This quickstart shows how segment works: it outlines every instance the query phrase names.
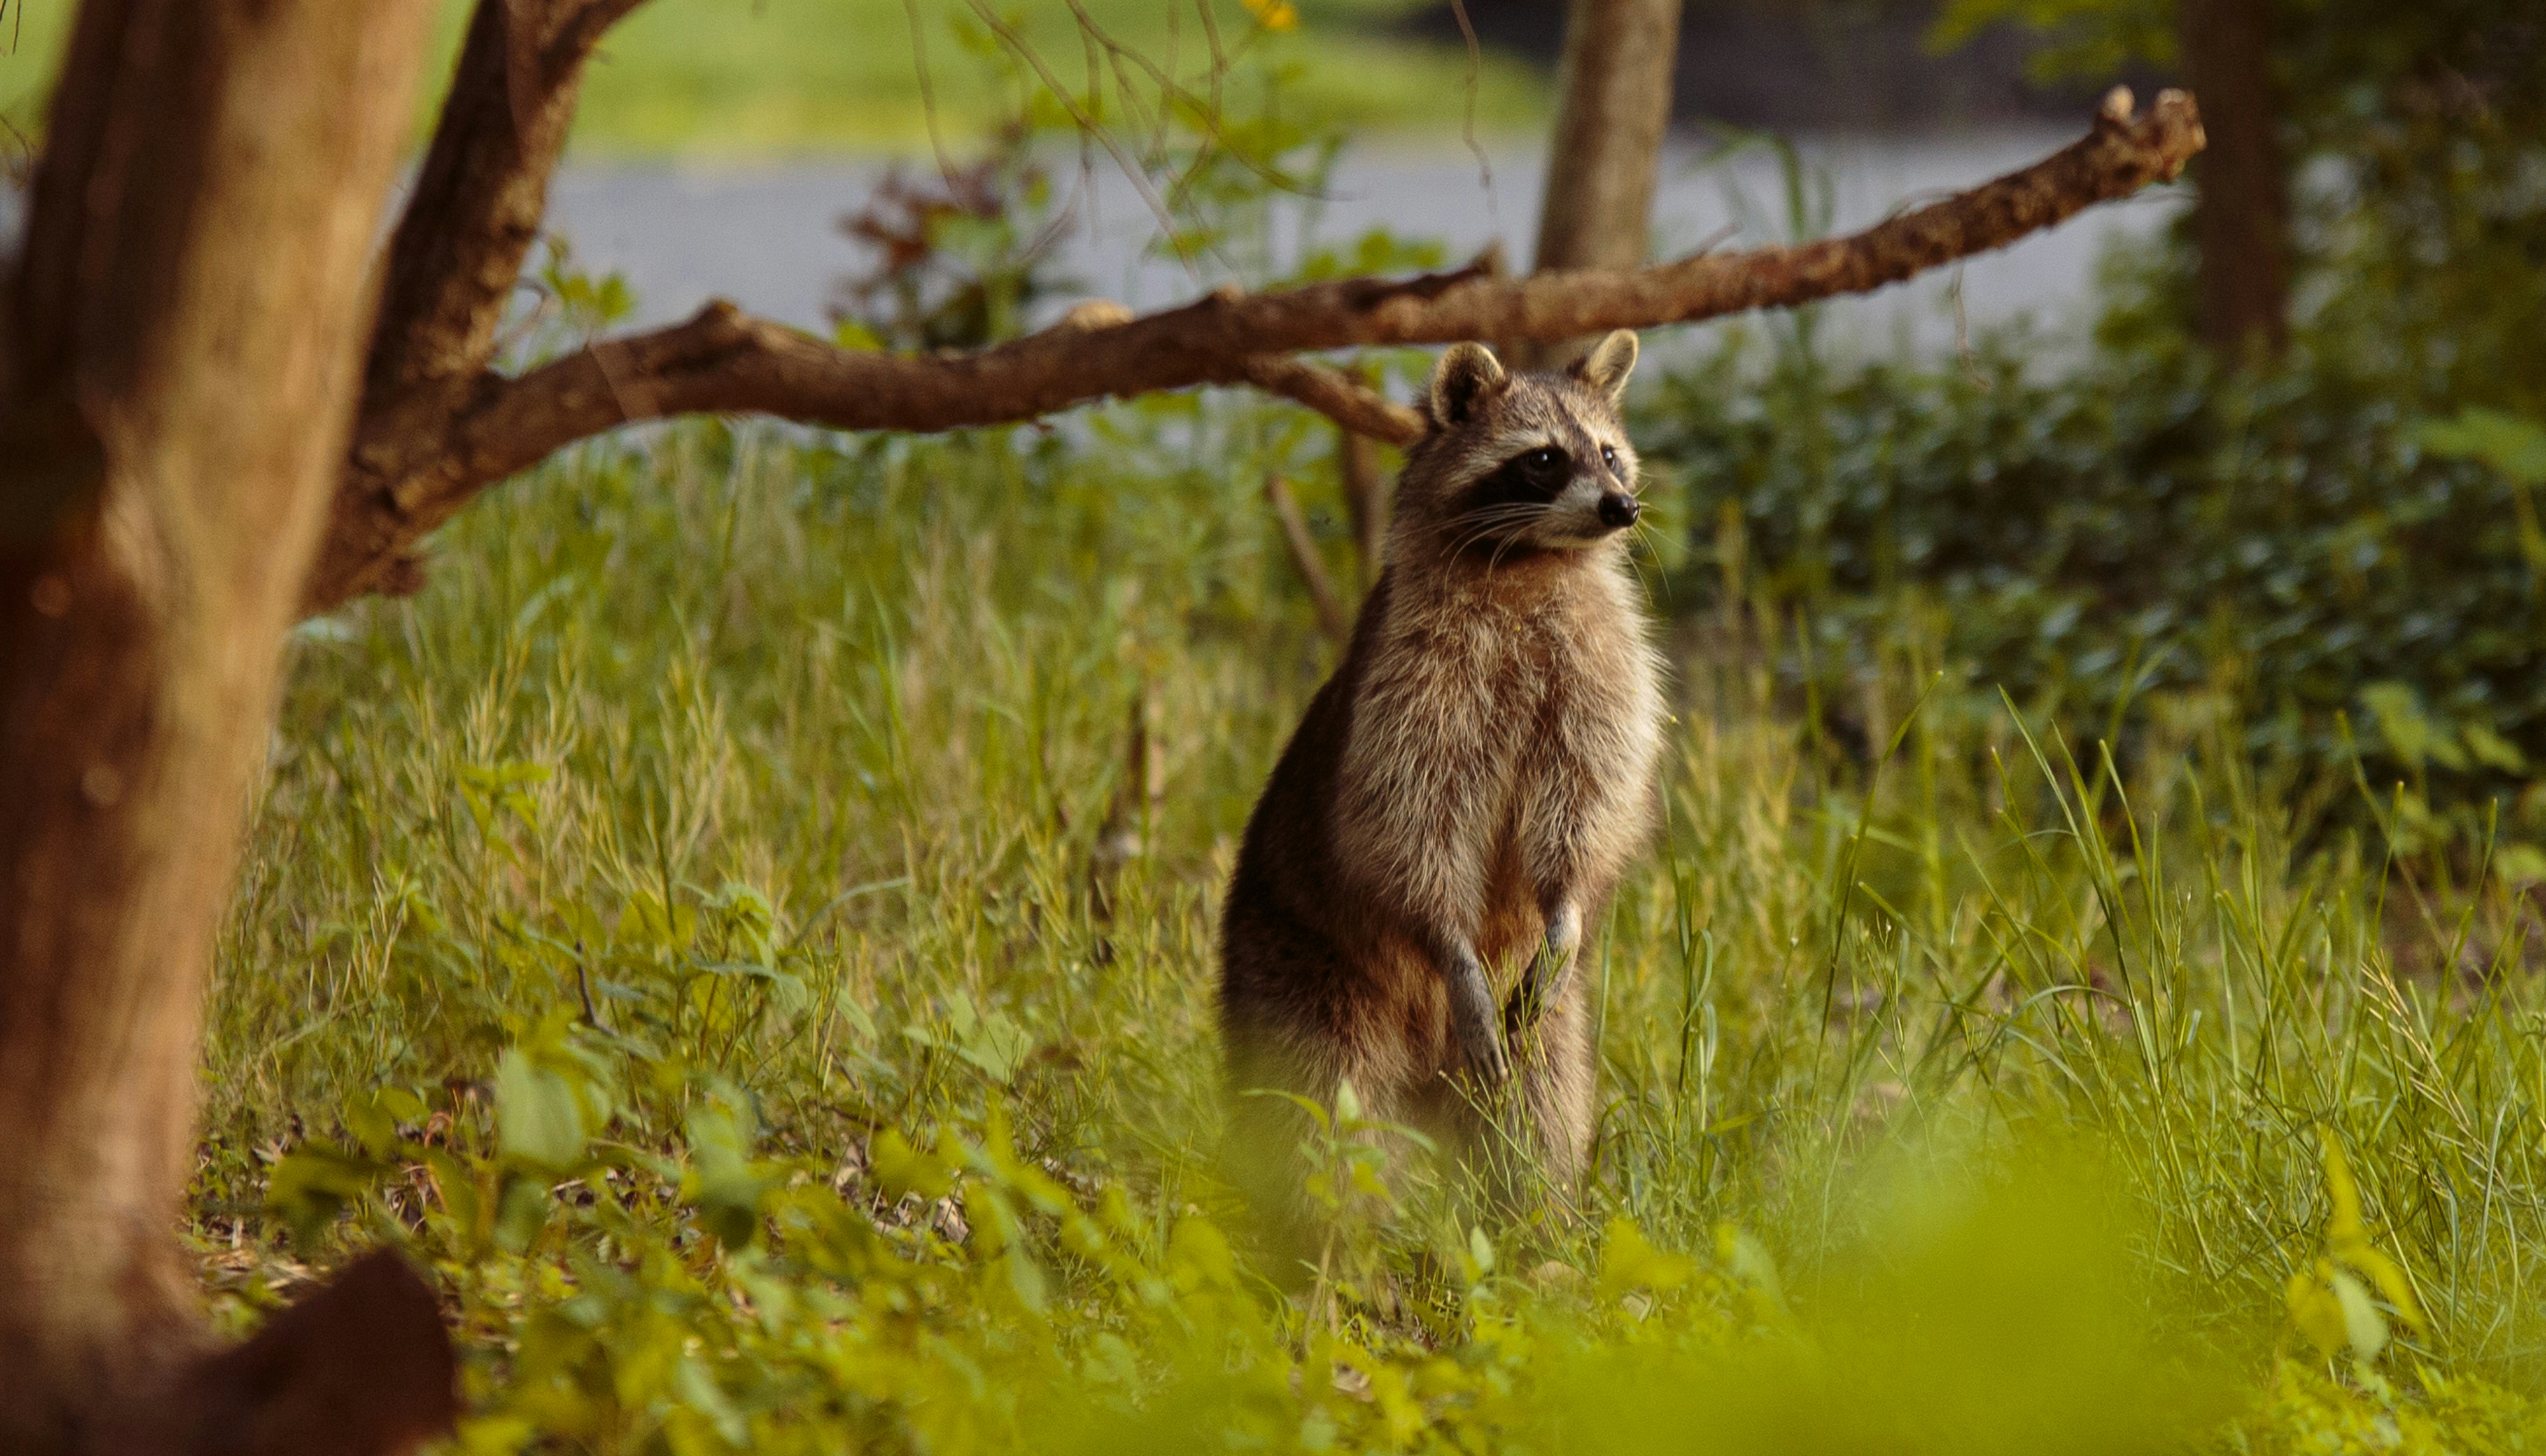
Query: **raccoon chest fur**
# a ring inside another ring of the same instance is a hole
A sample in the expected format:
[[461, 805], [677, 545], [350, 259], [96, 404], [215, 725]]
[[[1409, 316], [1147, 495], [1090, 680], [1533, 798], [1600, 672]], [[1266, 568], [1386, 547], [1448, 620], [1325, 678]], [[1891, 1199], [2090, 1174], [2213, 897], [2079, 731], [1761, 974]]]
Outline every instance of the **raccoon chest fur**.
[[[1391, 905], [1446, 916], [1470, 940], [1501, 989], [1543, 934], [1548, 888], [1531, 867], [1561, 857], [1576, 877], [1606, 883], [1635, 851], [1648, 830], [1649, 769], [1658, 741], [1661, 713], [1655, 664], [1622, 568], [1609, 562], [1534, 560], [1500, 565], [1485, 581], [1424, 584], [1391, 594], [1375, 629], [1337, 774], [1330, 829], [1344, 879], [1379, 911]], [[1416, 957], [1404, 974], [1428, 981]]]

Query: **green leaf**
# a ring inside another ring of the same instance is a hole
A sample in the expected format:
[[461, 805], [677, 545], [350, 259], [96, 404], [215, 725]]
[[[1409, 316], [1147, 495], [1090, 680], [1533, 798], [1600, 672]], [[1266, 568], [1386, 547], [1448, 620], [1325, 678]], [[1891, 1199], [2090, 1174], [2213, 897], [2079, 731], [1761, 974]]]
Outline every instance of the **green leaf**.
[[2418, 770], [2434, 757], [2444, 732], [2423, 714], [2418, 695], [2411, 686], [2396, 681], [2374, 682], [2360, 689], [2357, 697], [2371, 712], [2390, 754], [2410, 768]]
[[343, 1210], [372, 1190], [394, 1170], [391, 1166], [327, 1143], [314, 1141], [302, 1144], [278, 1162], [269, 1178], [266, 1209], [289, 1224], [296, 1242], [305, 1246], [314, 1242]]
[[983, 1012], [961, 988], [948, 993], [943, 1032], [934, 1033], [916, 1026], [903, 1028], [902, 1036], [916, 1044], [949, 1050], [1002, 1086], [1012, 1081], [1034, 1046], [1031, 1036], [1005, 1013], [994, 1008]]
[[1334, 1117], [1338, 1126], [1351, 1127], [1363, 1121], [1364, 1109], [1356, 1089], [1348, 1078], [1338, 1079], [1334, 1105]]
[[684, 1405], [708, 1420], [721, 1439], [736, 1449], [745, 1448], [749, 1438], [749, 1430], [744, 1418], [706, 1366], [695, 1358], [684, 1356], [674, 1369], [673, 1390]]
[[2413, 430], [2415, 439], [2433, 454], [2480, 461], [2522, 485], [2546, 484], [2546, 425], [2498, 409], [2469, 404], [2452, 419], [2423, 420]]
[[390, 1157], [400, 1141], [397, 1129], [398, 1117], [382, 1103], [382, 1093], [363, 1092], [348, 1096], [341, 1115], [346, 1129], [367, 1155], [376, 1159]]
[[2329, 1283], [2340, 1312], [2346, 1342], [2354, 1355], [2362, 1361], [2372, 1361], [2385, 1349], [2389, 1336], [2388, 1328], [2366, 1289], [2347, 1272], [2336, 1270], [2331, 1276]]
[[874, 1138], [870, 1151], [870, 1162], [880, 1183], [896, 1198], [914, 1194], [929, 1201], [946, 1196], [953, 1186], [953, 1168], [945, 1159], [916, 1151], [897, 1130], [888, 1129]]
[[1638, 1287], [1659, 1292], [1683, 1286], [1695, 1273], [1695, 1263], [1683, 1255], [1669, 1254], [1654, 1248], [1633, 1221], [1620, 1217], [1609, 1222], [1604, 1238], [1598, 1285], [1603, 1298], [1614, 1299]]
[[549, 1188], [540, 1178], [517, 1174], [507, 1175], [500, 1195], [493, 1230], [494, 1241], [498, 1247], [517, 1253], [527, 1249], [547, 1225], [552, 1201]]
[[485, 1218], [484, 1196], [476, 1171], [447, 1151], [439, 1148], [421, 1149], [423, 1163], [431, 1170], [436, 1188], [447, 1215], [457, 1225], [464, 1242], [473, 1244], [489, 1236], [491, 1231]]
[[1234, 1289], [1238, 1281], [1236, 1262], [1229, 1242], [1217, 1227], [1201, 1217], [1181, 1218], [1170, 1237], [1167, 1255], [1167, 1274], [1177, 1289], [1188, 1292], [1201, 1288]]
[[[2321, 1129], [2320, 1142], [2329, 1198], [2333, 1206], [2325, 1237], [2327, 1262], [2321, 1259], [2321, 1279], [2340, 1302], [2351, 1344], [2363, 1360], [2374, 1358], [2375, 1349], [2364, 1349], [2363, 1326], [2351, 1302], [2353, 1294], [2365, 1305], [2369, 1294], [2343, 1268], [2368, 1278], [2411, 1328], [2424, 1328], [2422, 1316], [2404, 1268], [2371, 1243], [2357, 1187], [2338, 1143]], [[2384, 1319], [2380, 1319], [2373, 1343], [2382, 1348], [2387, 1338]]]
[[514, 1456], [528, 1447], [539, 1429], [529, 1416], [513, 1413], [501, 1413], [472, 1416], [463, 1419], [454, 1433], [452, 1449], [458, 1456]]
[[494, 1080], [499, 1147], [504, 1156], [522, 1159], [555, 1171], [570, 1168], [580, 1160], [589, 1137], [582, 1102], [573, 1083], [559, 1072], [539, 1065], [517, 1048], [503, 1054]]
[[1033, 1048], [1032, 1038], [1005, 1014], [994, 1010], [985, 1016], [959, 1048], [959, 1056], [1002, 1085], [1012, 1081]]
[[693, 1109], [686, 1121], [692, 1163], [683, 1180], [683, 1195], [697, 1211], [701, 1220], [727, 1249], [748, 1247], [760, 1233], [763, 1202], [777, 1181], [755, 1171], [749, 1160], [751, 1136], [746, 1110], [719, 1101]]
[[2477, 762], [2509, 773], [2523, 773], [2526, 768], [2525, 756], [2515, 745], [2486, 725], [2470, 723], [2460, 728], [2460, 737]]
[[1792, 1319], [1783, 1295], [1781, 1277], [1767, 1248], [1753, 1236], [1729, 1222], [1719, 1223], [1715, 1231], [1715, 1253], [1722, 1267], [1748, 1288], [1757, 1311], [1767, 1322], [1782, 1326]]
[[844, 985], [833, 994], [833, 1007], [847, 1025], [856, 1043], [863, 1047], [872, 1047], [878, 1035], [876, 1024], [870, 1011], [856, 999], [850, 988]]
[[2348, 1343], [2349, 1333], [2346, 1313], [2331, 1282], [2335, 1272], [2329, 1260], [2319, 1259], [2313, 1271], [2293, 1272], [2285, 1289], [2285, 1302], [2293, 1327], [2321, 1354], [2330, 1358]]
[[2365, 1223], [2356, 1184], [2339, 1146], [2332, 1137], [2320, 1132], [2321, 1154], [2331, 1210], [2326, 1235], [2327, 1249], [2339, 1257], [2351, 1250], [2368, 1246]]

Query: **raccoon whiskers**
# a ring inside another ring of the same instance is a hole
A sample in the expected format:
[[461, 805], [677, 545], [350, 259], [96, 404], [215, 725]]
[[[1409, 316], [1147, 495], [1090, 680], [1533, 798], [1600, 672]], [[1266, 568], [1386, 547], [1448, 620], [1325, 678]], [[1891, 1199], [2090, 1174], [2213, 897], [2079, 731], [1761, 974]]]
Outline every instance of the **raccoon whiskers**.
[[1462, 550], [1492, 530], [1544, 515], [1550, 508], [1543, 503], [1525, 502], [1488, 506], [1463, 516], [1454, 524], [1462, 530], [1449, 548], [1454, 553]]
[[1646, 538], [1655, 534], [1651, 525], [1640, 517], [1639, 521], [1628, 528], [1628, 549], [1622, 554], [1639, 586], [1650, 600], [1652, 595], [1651, 584], [1643, 569], [1642, 549], [1649, 549]]
[[1489, 577], [1498, 567], [1503, 556], [1519, 543], [1519, 537], [1515, 535], [1506, 537], [1496, 545], [1495, 549], [1489, 557], [1485, 571]]
[[[1462, 518], [1459, 523], [1464, 532], [1451, 544], [1448, 555], [1454, 558], [1464, 555], [1470, 548], [1508, 528], [1542, 518], [1552, 510], [1551, 505], [1531, 502], [1487, 507]], [[1507, 537], [1504, 546], [1511, 544]]]

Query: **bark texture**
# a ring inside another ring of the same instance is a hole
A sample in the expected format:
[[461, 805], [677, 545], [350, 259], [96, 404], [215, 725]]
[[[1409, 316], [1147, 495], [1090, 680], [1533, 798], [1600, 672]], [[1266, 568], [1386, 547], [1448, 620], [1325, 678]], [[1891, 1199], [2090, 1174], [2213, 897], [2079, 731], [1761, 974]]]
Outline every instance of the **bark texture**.
[[2197, 194], [2193, 222], [2198, 252], [2199, 324], [2204, 340], [2223, 354], [2240, 355], [2258, 346], [2276, 354], [2286, 341], [2288, 287], [2286, 184], [2278, 144], [2270, 72], [2270, 0], [2181, 0], [2180, 31], [2185, 75], [2199, 99], [2212, 141], [2195, 174]]
[[2117, 87], [2084, 138], [2034, 165], [1846, 237], [1630, 269], [1571, 270], [1509, 280], [1488, 259], [1457, 272], [1398, 280], [1354, 279], [1251, 296], [1230, 287], [1184, 306], [1143, 316], [1082, 308], [1057, 327], [984, 350], [916, 356], [845, 351], [717, 301], [683, 324], [596, 344], [514, 379], [479, 374], [463, 408], [429, 433], [380, 441], [378, 457], [357, 452], [303, 607], [322, 612], [356, 596], [413, 583], [415, 545], [479, 491], [563, 447], [631, 422], [688, 412], [755, 412], [836, 429], [931, 431], [1021, 421], [1099, 398], [1202, 385], [1251, 383], [1312, 404], [1373, 438], [1406, 444], [1420, 431], [1418, 417], [1334, 371], [1286, 358], [1303, 351], [1470, 339], [1552, 340], [1689, 321], [1877, 289], [1951, 260], [2003, 246], [2092, 206], [2174, 176], [2202, 143], [2201, 120], [2189, 96], [2166, 91], [2142, 115]]
[[[1681, 0], [1572, 0], [1568, 13], [1560, 108], [1554, 130], [1534, 262], [1535, 271], [1632, 268], [1646, 262], [1656, 167], [1670, 113]], [[1570, 340], [1516, 345], [1513, 352], [1527, 367], [1551, 367], [1568, 361], [1584, 341]]]
[[[372, 335], [356, 431], [338, 503], [382, 495], [445, 447], [445, 432], [486, 386], [502, 321], [546, 213], [548, 186], [571, 128], [583, 68], [605, 33], [641, 0], [478, 0], [428, 153], [391, 241], [378, 322]], [[393, 572], [413, 569], [401, 556], [383, 564]]]
[[[449, 1415], [450, 1360], [431, 1297], [400, 1264], [375, 1265], [237, 1352], [207, 1357], [176, 1223], [192, 1164], [200, 1001], [249, 796], [271, 730], [282, 647], [342, 460], [366, 315], [365, 267], [406, 121], [431, 7], [423, 0], [92, 0], [79, 13], [36, 178], [27, 243], [0, 304], [0, 1448], [14, 1453], [221, 1451], [372, 1452], [406, 1449]], [[392, 1356], [424, 1351], [423, 1363], [348, 1372], [347, 1337]]]

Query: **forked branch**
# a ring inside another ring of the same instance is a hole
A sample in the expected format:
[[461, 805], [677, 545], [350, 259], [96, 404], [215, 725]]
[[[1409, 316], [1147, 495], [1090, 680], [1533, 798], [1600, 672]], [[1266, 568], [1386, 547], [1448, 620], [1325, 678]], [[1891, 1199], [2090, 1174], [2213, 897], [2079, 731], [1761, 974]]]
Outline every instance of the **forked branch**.
[[2178, 172], [2204, 141], [2191, 97], [2169, 90], [2137, 115], [2128, 90], [2115, 88], [2085, 137], [2034, 165], [1849, 236], [1732, 254], [1713, 253], [1647, 268], [1544, 273], [1514, 280], [1487, 266], [1400, 280], [1352, 279], [1249, 296], [1231, 286], [1184, 306], [1138, 317], [1078, 312], [1055, 328], [977, 352], [917, 356], [846, 351], [716, 301], [679, 326], [599, 343], [512, 380], [481, 376], [465, 405], [437, 429], [396, 442], [395, 469], [354, 471], [307, 599], [316, 612], [396, 581], [415, 543], [479, 491], [566, 446], [635, 421], [692, 412], [750, 412], [844, 430], [935, 431], [1023, 421], [1093, 400], [1195, 385], [1251, 383], [1312, 404], [1363, 433], [1402, 443], [1420, 430], [1415, 416], [1335, 373], [1287, 359], [1295, 353], [1361, 346], [1567, 339], [1622, 327], [1646, 328], [1872, 291], [1947, 262], [1994, 249]]
[[478, 0], [428, 153], [390, 244], [382, 295], [366, 364], [366, 414], [376, 413], [409, 390], [473, 382], [493, 355], [498, 329], [545, 214], [548, 184], [571, 128], [583, 66], [607, 29], [635, 8], [640, 0]]

